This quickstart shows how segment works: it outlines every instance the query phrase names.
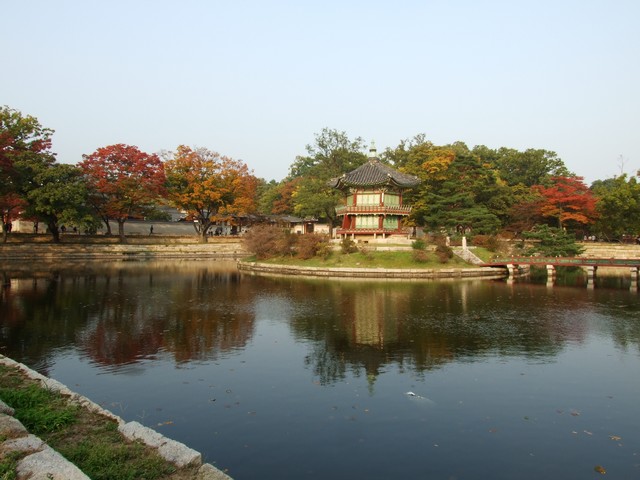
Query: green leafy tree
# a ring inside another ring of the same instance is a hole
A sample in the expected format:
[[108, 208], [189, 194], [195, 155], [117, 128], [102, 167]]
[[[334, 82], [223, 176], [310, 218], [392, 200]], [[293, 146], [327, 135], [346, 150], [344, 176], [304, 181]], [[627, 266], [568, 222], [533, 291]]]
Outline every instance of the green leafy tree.
[[409, 153], [405, 168], [407, 172], [418, 176], [424, 182], [413, 196], [408, 196], [408, 202], [414, 204], [413, 217], [419, 225], [424, 225], [435, 231], [445, 230], [449, 232], [468, 233], [495, 233], [501, 226], [500, 215], [506, 217], [511, 201], [509, 195], [510, 191], [500, 180], [495, 171], [480, 162], [478, 156], [472, 153], [464, 143], [458, 142], [447, 146], [438, 147], [428, 143], [417, 144]]
[[531, 230], [535, 225], [544, 224], [546, 220], [541, 212], [544, 199], [540, 193], [530, 187], [524, 185], [520, 184], [510, 188], [513, 195], [514, 201], [508, 212], [508, 217], [505, 223], [505, 230], [519, 236], [522, 232]]
[[595, 182], [591, 188], [598, 200], [596, 208], [598, 216], [594, 229], [598, 234], [610, 239], [620, 239], [626, 234], [640, 235], [640, 184], [634, 176], [629, 178], [625, 175], [614, 178]]
[[543, 225], [538, 225], [528, 232], [523, 232], [523, 238], [532, 241], [531, 246], [523, 252], [526, 255], [561, 256], [576, 256], [583, 252], [583, 248], [576, 241], [575, 236], [560, 228]]
[[340, 132], [326, 128], [321, 133], [316, 135], [315, 143], [306, 147], [308, 155], [297, 157], [290, 170], [290, 180], [297, 180], [296, 188], [292, 195], [294, 213], [302, 217], [313, 217], [327, 220], [331, 227], [335, 224], [336, 218], [335, 208], [342, 199], [342, 193], [328, 186], [329, 180], [353, 170], [367, 161], [367, 156], [363, 153], [364, 147], [364, 141], [359, 136], [354, 140], [350, 140], [345, 132]]
[[[415, 153], [419, 151], [416, 147], [424, 146], [426, 150], [435, 146], [426, 139], [426, 135], [421, 133], [407, 139], [401, 140], [398, 146], [394, 148], [386, 148], [381, 157], [381, 159], [394, 166], [394, 168], [403, 169], [403, 171], [407, 171], [404, 167], [412, 167], [415, 169], [416, 159]], [[416, 170], [413, 174], [418, 176], [420, 172]]]
[[88, 202], [88, 192], [82, 170], [74, 165], [53, 163], [55, 164], [42, 166], [34, 172], [33, 183], [34, 187], [27, 192], [27, 207], [25, 213], [28, 217], [34, 218], [46, 224], [47, 228], [55, 243], [60, 242], [60, 228], [64, 225], [73, 225], [91, 229], [95, 228], [99, 221], [94, 216]]
[[278, 192], [279, 182], [273, 179], [268, 182], [264, 178], [259, 178], [257, 181], [257, 188], [256, 192], [257, 198], [256, 206], [258, 214], [268, 215], [272, 213], [272, 208], [274, 203], [278, 197]]
[[530, 187], [536, 185], [549, 185], [552, 177], [562, 176], [567, 177], [572, 176], [562, 160], [554, 152], [542, 149], [528, 149], [523, 152], [513, 149], [504, 147], [494, 151], [483, 146], [473, 149], [476, 153], [491, 161], [504, 180], [510, 185], [516, 185], [520, 184]]
[[298, 186], [301, 182], [303, 178], [299, 177], [300, 178], [286, 179], [276, 183], [273, 179], [269, 184], [263, 184], [258, 187], [258, 211], [263, 214], [268, 215], [294, 214], [293, 196]]
[[360, 136], [351, 141], [345, 132], [340, 132], [334, 129], [324, 128], [320, 133], [315, 135], [315, 143], [306, 146], [307, 156], [298, 156], [290, 168], [290, 178], [324, 175], [328, 180], [336, 176], [353, 170], [364, 163], [367, 158], [363, 153], [364, 147], [364, 141]]

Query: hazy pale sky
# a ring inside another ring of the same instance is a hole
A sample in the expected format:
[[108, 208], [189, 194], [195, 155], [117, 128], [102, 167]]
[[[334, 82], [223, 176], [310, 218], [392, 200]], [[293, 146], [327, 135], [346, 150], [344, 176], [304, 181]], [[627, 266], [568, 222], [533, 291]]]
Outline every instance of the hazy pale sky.
[[4, 0], [1, 7], [0, 103], [37, 117], [44, 126], [54, 129], [53, 148], [61, 162], [75, 163], [99, 147], [117, 143], [136, 145], [147, 153], [174, 149], [180, 144], [207, 148], [243, 161], [261, 178], [281, 180], [290, 166], [325, 126], [376, 142], [379, 152], [421, 132], [437, 145], [458, 141], [495, 148], [542, 148], [555, 151], [570, 169], [590, 182], [640, 170], [640, 0], [424, 1], [324, 1], [106, 0]]

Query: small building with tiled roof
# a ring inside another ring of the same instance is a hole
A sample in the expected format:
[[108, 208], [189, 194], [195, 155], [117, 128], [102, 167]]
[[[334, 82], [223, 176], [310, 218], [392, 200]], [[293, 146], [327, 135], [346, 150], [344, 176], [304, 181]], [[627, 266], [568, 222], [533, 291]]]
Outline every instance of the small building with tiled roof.
[[366, 163], [352, 171], [330, 181], [330, 186], [344, 192], [344, 204], [336, 208], [337, 216], [342, 218], [341, 225], [336, 232], [341, 238], [348, 237], [354, 240], [363, 241], [385, 239], [391, 235], [409, 236], [411, 230], [403, 226], [403, 220], [411, 213], [411, 206], [403, 204], [403, 191], [418, 186], [420, 181], [417, 177], [400, 172], [380, 162], [373, 145], [369, 153], [369, 159]]

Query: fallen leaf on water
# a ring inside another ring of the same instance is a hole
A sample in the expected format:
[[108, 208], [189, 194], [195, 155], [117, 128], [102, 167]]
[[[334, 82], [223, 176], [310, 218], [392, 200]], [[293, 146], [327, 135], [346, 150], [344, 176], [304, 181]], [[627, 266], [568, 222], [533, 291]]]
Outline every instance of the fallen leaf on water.
[[606, 474], [606, 472], [605, 468], [599, 465], [596, 465], [593, 470], [601, 474]]

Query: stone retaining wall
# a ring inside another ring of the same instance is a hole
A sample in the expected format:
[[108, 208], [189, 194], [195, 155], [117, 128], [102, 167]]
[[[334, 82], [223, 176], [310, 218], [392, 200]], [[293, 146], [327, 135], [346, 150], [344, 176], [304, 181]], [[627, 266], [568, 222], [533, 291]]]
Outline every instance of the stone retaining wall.
[[640, 259], [640, 245], [624, 244], [596, 243], [590, 243], [586, 242], [581, 244], [586, 250], [580, 255], [581, 257], [596, 258], [608, 258], [631, 259]]
[[464, 278], [501, 278], [506, 276], [506, 270], [499, 268], [482, 267], [472, 268], [413, 269], [356, 268], [303, 267], [239, 261], [238, 270], [264, 274], [344, 278], [355, 278], [359, 279], [366, 278], [389, 279], [438, 279], [451, 278], [455, 279]]
[[200, 244], [177, 244], [143, 245], [120, 244], [114, 245], [84, 244], [37, 244], [29, 243], [0, 245], [0, 259], [12, 261], [70, 259], [134, 259], [157, 258], [187, 258], [219, 257], [236, 258], [247, 254], [241, 242], [227, 242]]

